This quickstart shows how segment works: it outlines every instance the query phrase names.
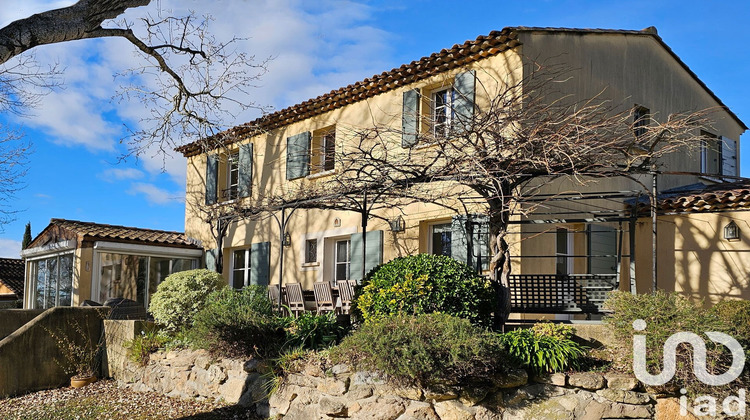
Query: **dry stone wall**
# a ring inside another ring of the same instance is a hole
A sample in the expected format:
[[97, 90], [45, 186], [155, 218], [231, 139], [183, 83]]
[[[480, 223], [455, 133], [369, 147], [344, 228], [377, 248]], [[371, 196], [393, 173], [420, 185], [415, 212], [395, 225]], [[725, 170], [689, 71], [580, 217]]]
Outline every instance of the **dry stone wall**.
[[656, 402], [650, 394], [641, 391], [640, 384], [634, 378], [623, 375], [605, 375], [593, 373], [558, 374], [530, 381], [523, 370], [500, 378], [491, 385], [458, 388], [447, 386], [441, 389], [398, 388], [388, 385], [377, 375], [364, 372], [352, 372], [343, 364], [324, 370], [307, 367], [302, 372], [286, 375], [278, 391], [269, 400], [271, 417], [295, 420], [346, 418], [354, 419], [419, 420], [592, 419], [654, 419]]
[[257, 412], [260, 416], [267, 417], [269, 410], [264, 385], [269, 379], [263, 376], [264, 365], [256, 359], [225, 359], [215, 360], [204, 350], [183, 350], [177, 351], [158, 352], [151, 355], [146, 367], [132, 362], [125, 363], [117, 373], [116, 379], [134, 390], [159, 392], [168, 396], [182, 398], [208, 399], [241, 405]]

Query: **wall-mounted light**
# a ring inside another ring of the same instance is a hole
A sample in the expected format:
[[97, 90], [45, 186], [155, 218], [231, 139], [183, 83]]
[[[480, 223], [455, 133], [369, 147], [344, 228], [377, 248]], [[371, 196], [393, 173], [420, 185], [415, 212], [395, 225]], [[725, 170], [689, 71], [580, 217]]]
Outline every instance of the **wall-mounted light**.
[[401, 232], [405, 230], [405, 223], [403, 218], [399, 215], [398, 217], [389, 221], [391, 231], [396, 232]]
[[731, 241], [735, 241], [740, 239], [740, 230], [738, 225], [734, 221], [730, 221], [724, 228], [724, 239]]
[[283, 244], [284, 247], [290, 247], [291, 245], [291, 236], [287, 231], [284, 235]]

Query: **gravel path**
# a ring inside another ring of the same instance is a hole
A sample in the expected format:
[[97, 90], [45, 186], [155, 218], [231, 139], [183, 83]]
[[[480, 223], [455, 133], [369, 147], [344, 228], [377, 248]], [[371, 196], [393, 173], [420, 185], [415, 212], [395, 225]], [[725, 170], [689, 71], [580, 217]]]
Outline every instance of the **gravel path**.
[[140, 420], [151, 419], [238, 419], [257, 420], [257, 417], [238, 406], [226, 406], [215, 402], [175, 399], [156, 393], [136, 392], [120, 386], [113, 380], [101, 380], [80, 389], [62, 388], [36, 392], [13, 398], [0, 399], [0, 419], [29, 420], [99, 419], [103, 420], [116, 419], [136, 419]]

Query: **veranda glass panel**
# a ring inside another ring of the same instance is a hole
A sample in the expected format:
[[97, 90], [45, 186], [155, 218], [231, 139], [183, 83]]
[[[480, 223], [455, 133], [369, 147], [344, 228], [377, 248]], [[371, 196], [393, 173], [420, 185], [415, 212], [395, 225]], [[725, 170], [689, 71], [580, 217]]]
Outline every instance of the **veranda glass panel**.
[[44, 308], [50, 308], [56, 306], [57, 288], [57, 258], [55, 257], [46, 260], [47, 268], [47, 281], [45, 293], [45, 304]]
[[150, 257], [149, 274], [149, 302], [151, 297], [156, 291], [158, 286], [170, 273], [170, 258]]
[[73, 266], [73, 255], [65, 255], [60, 257], [59, 268], [59, 299], [58, 305], [63, 306], [72, 306], [72, 288]]
[[47, 286], [47, 279], [46, 260], [41, 260], [36, 262], [35, 261], [36, 269], [36, 295], [35, 308], [40, 309], [45, 309], [45, 293]]

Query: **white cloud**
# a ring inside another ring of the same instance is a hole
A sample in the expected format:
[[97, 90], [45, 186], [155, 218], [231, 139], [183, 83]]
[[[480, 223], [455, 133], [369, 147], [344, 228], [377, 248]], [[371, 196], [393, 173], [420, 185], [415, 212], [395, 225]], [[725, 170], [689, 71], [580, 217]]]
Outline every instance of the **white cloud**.
[[129, 180], [140, 179], [144, 177], [144, 173], [138, 169], [132, 168], [126, 168], [122, 169], [118, 168], [111, 168], [113, 169], [108, 169], [99, 174], [99, 178], [104, 180], [108, 182], [112, 182], [122, 180]]
[[15, 240], [0, 238], [0, 257], [5, 258], [20, 258], [21, 242]]
[[134, 195], [142, 194], [150, 204], [159, 205], [165, 205], [174, 204], [180, 202], [184, 202], [184, 194], [180, 193], [172, 193], [164, 189], [162, 189], [152, 184], [144, 183], [133, 183], [128, 193]]
[[[269, 57], [276, 57], [269, 65], [269, 71], [244, 100], [264, 106], [286, 107], [372, 75], [383, 70], [391, 49], [387, 33], [370, 25], [369, 21], [374, 12], [371, 7], [347, 0], [327, 1], [310, 3], [299, 0], [241, 0], [208, 2], [196, 0], [161, 0], [148, 6], [128, 10], [126, 16], [131, 20], [148, 13], [154, 16], [183, 15], [194, 9], [198, 15], [211, 14], [215, 19], [208, 28], [220, 40], [228, 40], [235, 36], [248, 39], [239, 44], [239, 48], [259, 61]], [[53, 143], [70, 146], [83, 146], [89, 151], [115, 156], [125, 152], [117, 143], [124, 134], [120, 119], [139, 128], [139, 121], [148, 115], [149, 107], [134, 101], [111, 102], [110, 98], [116, 93], [120, 79], [113, 79], [113, 75], [138, 65], [138, 55], [127, 41], [115, 38], [69, 42], [35, 48], [40, 63], [58, 63], [64, 69], [65, 89], [49, 94], [27, 123], [46, 132]], [[154, 146], [139, 158], [150, 175], [166, 171], [180, 189], [185, 185], [185, 159], [175, 152], [165, 158]], [[73, 1], [14, 0], [0, 8], [0, 22], [7, 22], [41, 11], [73, 4]], [[241, 124], [259, 116], [258, 110], [236, 111], [236, 120], [226, 122], [229, 126]]]

